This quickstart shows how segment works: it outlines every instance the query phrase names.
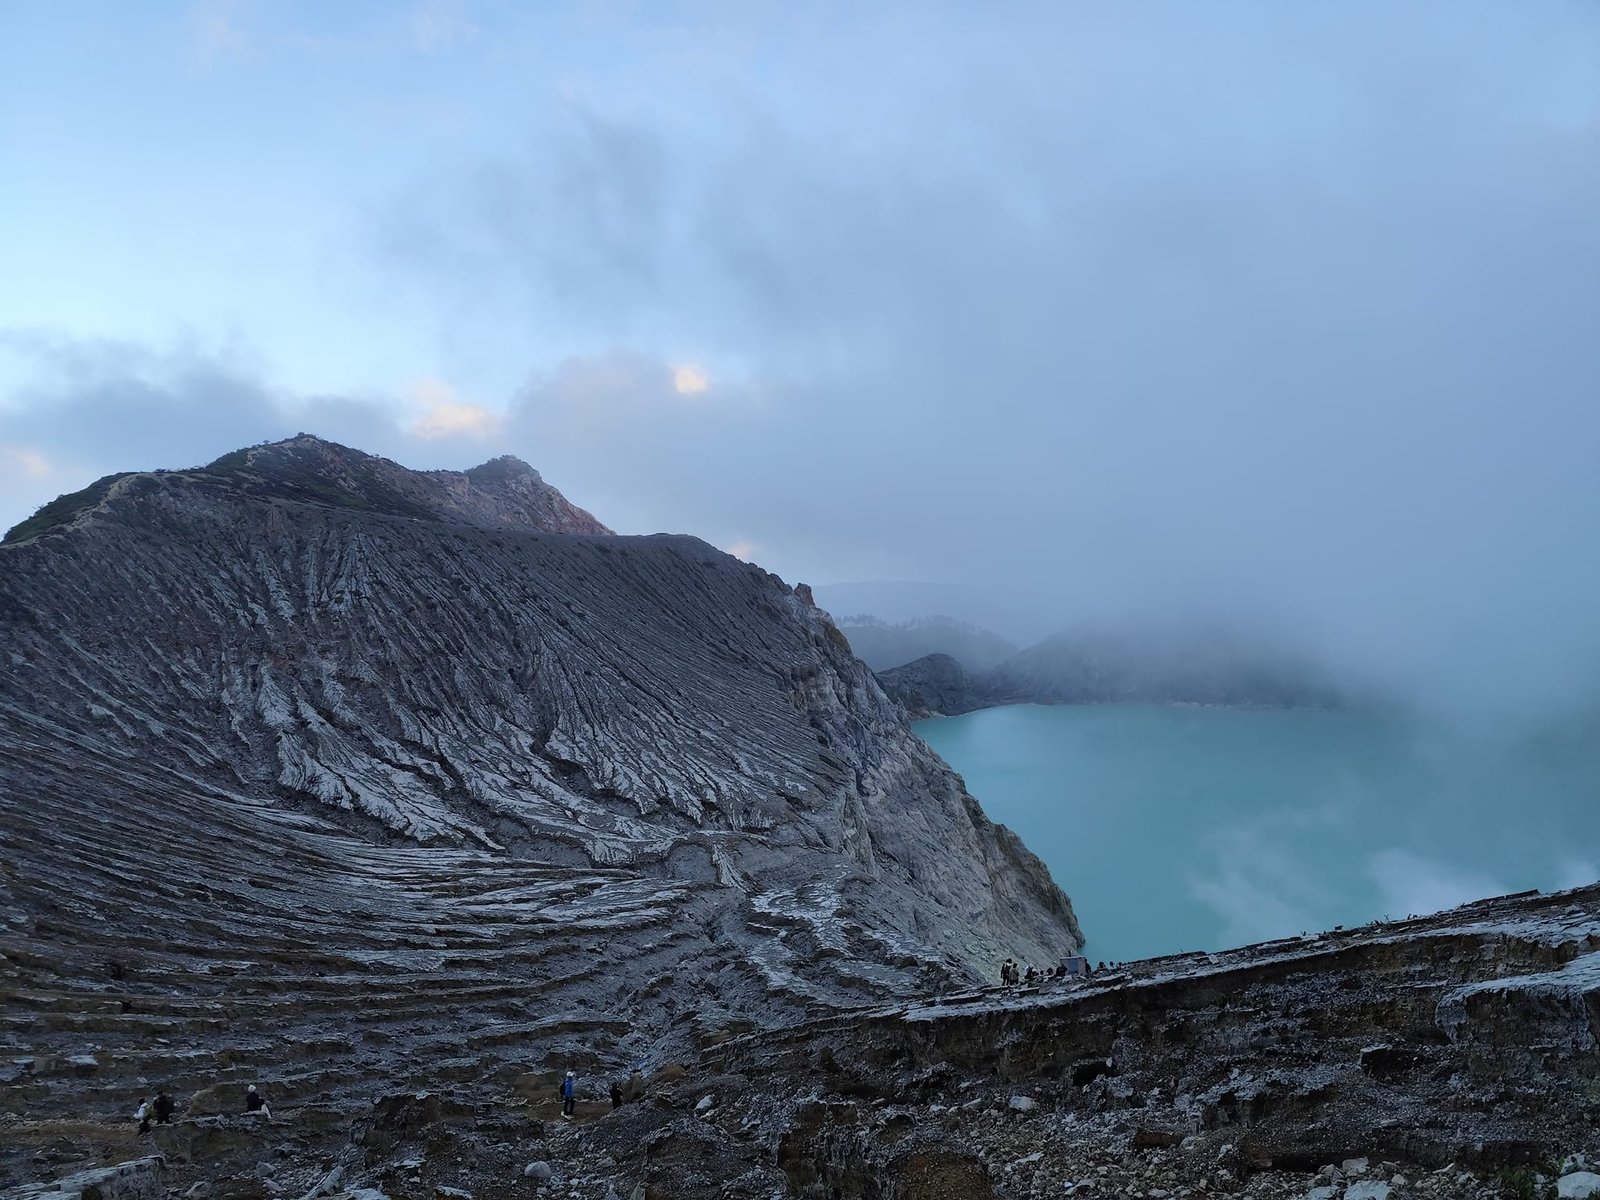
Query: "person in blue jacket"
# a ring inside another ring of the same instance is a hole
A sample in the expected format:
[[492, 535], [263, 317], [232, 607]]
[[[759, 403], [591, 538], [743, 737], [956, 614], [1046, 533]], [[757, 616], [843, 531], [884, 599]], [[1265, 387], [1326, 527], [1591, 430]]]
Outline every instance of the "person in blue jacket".
[[575, 1079], [574, 1072], [570, 1070], [565, 1073], [560, 1089], [563, 1100], [563, 1117], [571, 1120], [575, 1107]]

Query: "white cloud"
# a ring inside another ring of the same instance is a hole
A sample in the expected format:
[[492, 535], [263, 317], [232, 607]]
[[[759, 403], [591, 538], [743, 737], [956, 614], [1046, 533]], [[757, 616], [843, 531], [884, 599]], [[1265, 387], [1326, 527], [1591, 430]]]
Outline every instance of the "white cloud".
[[405, 429], [410, 436], [429, 441], [452, 437], [467, 437], [483, 440], [500, 432], [503, 421], [501, 416], [487, 407], [463, 401], [450, 385], [440, 379], [426, 378], [416, 382], [409, 390], [412, 401], [423, 406], [423, 411]]
[[15, 474], [29, 480], [41, 480], [46, 478], [52, 473], [52, 466], [45, 456], [36, 450], [23, 446], [0, 443], [0, 469], [7, 474]]
[[710, 388], [710, 378], [704, 369], [694, 364], [683, 364], [674, 368], [673, 375], [674, 388], [680, 396], [696, 396], [704, 393]]

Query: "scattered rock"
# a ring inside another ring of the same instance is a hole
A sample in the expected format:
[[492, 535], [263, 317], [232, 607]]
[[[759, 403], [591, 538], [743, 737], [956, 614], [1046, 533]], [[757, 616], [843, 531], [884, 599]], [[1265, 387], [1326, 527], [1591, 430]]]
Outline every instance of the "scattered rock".
[[1600, 1174], [1584, 1170], [1566, 1174], [1557, 1179], [1557, 1195], [1560, 1200], [1585, 1200], [1590, 1197], [1600, 1196]]
[[161, 1182], [162, 1158], [155, 1156], [74, 1174], [36, 1191], [25, 1191], [18, 1194], [38, 1196], [42, 1200], [156, 1200], [166, 1194]]
[[549, 1182], [553, 1176], [553, 1170], [548, 1162], [540, 1160], [528, 1163], [523, 1172], [523, 1176], [544, 1183]]
[[1022, 1113], [1031, 1112], [1037, 1109], [1038, 1105], [1034, 1099], [1026, 1095], [1014, 1094], [1008, 1099], [1008, 1108], [1012, 1111]]
[[1389, 1200], [1391, 1188], [1387, 1182], [1366, 1180], [1353, 1183], [1348, 1186], [1344, 1193], [1344, 1200]]
[[342, 1165], [336, 1165], [324, 1176], [322, 1180], [303, 1196], [300, 1200], [314, 1200], [318, 1197], [335, 1191], [340, 1185], [344, 1176], [344, 1169]]

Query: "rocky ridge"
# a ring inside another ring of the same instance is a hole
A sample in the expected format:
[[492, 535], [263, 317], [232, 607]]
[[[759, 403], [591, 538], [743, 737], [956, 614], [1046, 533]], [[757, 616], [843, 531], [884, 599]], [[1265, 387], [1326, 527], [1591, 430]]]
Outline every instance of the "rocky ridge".
[[19, 1182], [59, 1122], [119, 1120], [147, 1088], [190, 1096], [259, 1079], [310, 1128], [345, 1129], [381, 1080], [494, 1098], [531, 1070], [613, 1071], [850, 1004], [956, 982], [1004, 951], [1046, 958], [1081, 940], [1067, 899], [1010, 832], [989, 822], [952, 772], [916, 738], [824, 614], [777, 578], [688, 537], [611, 535], [519, 464], [501, 460], [466, 473], [418, 473], [306, 437], [230, 455], [202, 470], [116, 476], [15, 531], [0, 554], [0, 971], [5, 987], [0, 1176]]
[[376, 1096], [343, 1148], [316, 1148], [308, 1130], [316, 1115], [288, 1112], [270, 1126], [246, 1118], [184, 1117], [150, 1139], [166, 1156], [165, 1185], [179, 1191], [198, 1178], [214, 1195], [314, 1195], [318, 1188], [360, 1200], [508, 1196], [544, 1200], [813, 1197], [852, 1200], [1031, 1200], [1036, 1197], [1288, 1200], [1547, 1200], [1588, 1195], [1600, 1153], [1600, 885], [1559, 894], [1500, 897], [1432, 917], [1125, 965], [1090, 978], [1017, 989], [980, 988], [822, 1016], [790, 1028], [739, 1036], [630, 1083], [625, 1103], [615, 1112], [589, 1080], [574, 1123], [563, 1122], [548, 1089], [514, 1090], [486, 1105], [407, 1090]]

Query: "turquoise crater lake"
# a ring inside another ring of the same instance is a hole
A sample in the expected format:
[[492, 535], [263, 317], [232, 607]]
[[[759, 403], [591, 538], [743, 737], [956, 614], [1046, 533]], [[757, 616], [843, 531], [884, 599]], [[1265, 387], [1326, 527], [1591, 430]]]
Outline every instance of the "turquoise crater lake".
[[916, 723], [916, 731], [960, 773], [992, 818], [1016, 829], [1070, 895], [1085, 931], [1090, 959], [1122, 960], [1187, 950], [1210, 949], [1433, 910], [1500, 892], [1575, 886], [1600, 879], [1600, 743], [1593, 735], [1489, 736], [1373, 713], [1321, 710], [1087, 705], [1003, 707]]

